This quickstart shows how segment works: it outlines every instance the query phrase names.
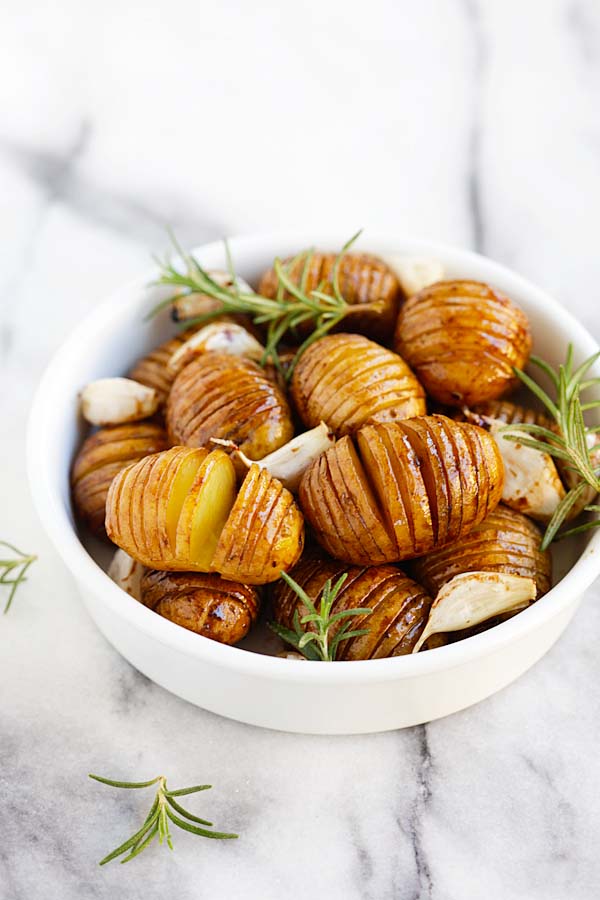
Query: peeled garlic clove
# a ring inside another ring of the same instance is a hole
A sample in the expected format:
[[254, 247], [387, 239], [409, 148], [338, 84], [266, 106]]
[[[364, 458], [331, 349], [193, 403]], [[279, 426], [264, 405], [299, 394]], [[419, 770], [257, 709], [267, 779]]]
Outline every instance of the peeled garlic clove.
[[406, 297], [412, 296], [428, 286], [444, 279], [445, 273], [443, 264], [438, 259], [422, 257], [408, 257], [400, 255], [385, 256], [386, 263], [394, 272]]
[[244, 464], [249, 467], [255, 462], [259, 466], [268, 470], [270, 474], [279, 480], [289, 491], [296, 491], [302, 475], [306, 468], [319, 456], [335, 443], [335, 437], [329, 430], [326, 424], [321, 422], [318, 426], [297, 436], [283, 446], [257, 461], [251, 460], [240, 451], [236, 451], [236, 456], [241, 459]]
[[284, 651], [278, 654], [277, 653], [278, 658], [291, 659], [301, 661], [307, 661], [305, 656], [304, 656], [298, 652], [294, 651]]
[[[542, 452], [515, 441], [507, 440], [501, 429], [505, 427], [505, 423], [495, 419], [485, 419], [490, 431], [497, 442], [504, 464], [505, 476], [502, 501], [512, 508], [542, 522], [549, 521], [557, 506], [566, 494], [552, 457]], [[514, 430], [510, 433], [517, 435], [518, 431]], [[524, 438], [529, 436], [523, 433]]]
[[232, 355], [245, 357], [259, 362], [264, 354], [264, 347], [242, 326], [235, 323], [225, 322], [214, 322], [205, 326], [195, 333], [173, 353], [167, 365], [167, 371], [174, 376], [197, 356], [210, 351], [225, 353]]
[[121, 549], [118, 549], [115, 553], [108, 569], [108, 575], [116, 584], [135, 599], [141, 602], [141, 580], [146, 570], [144, 566]]
[[[183, 321], [206, 313], [221, 310], [221, 302], [200, 293], [191, 293], [180, 296], [172, 305], [172, 316], [177, 321]], [[206, 270], [211, 277], [220, 287], [230, 287], [235, 286], [241, 293], [255, 293], [245, 280], [236, 275], [235, 282], [230, 273], [220, 270]]]
[[155, 413], [159, 404], [159, 396], [156, 390], [131, 379], [117, 377], [99, 379], [88, 384], [80, 393], [81, 411], [85, 419], [92, 424], [101, 426], [122, 424], [147, 418]]
[[426, 626], [412, 652], [417, 653], [430, 636], [435, 634], [462, 630], [476, 625], [502, 613], [514, 612], [526, 607], [536, 596], [536, 584], [532, 578], [512, 574], [477, 571], [457, 575], [441, 588], [432, 606]]

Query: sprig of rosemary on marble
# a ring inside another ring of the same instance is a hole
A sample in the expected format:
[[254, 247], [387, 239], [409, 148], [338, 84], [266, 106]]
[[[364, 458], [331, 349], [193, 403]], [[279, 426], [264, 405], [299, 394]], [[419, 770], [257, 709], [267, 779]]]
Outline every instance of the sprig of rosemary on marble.
[[[307, 281], [315, 249], [306, 249], [285, 264], [279, 257], [274, 262], [274, 270], [278, 279], [278, 289], [275, 298], [264, 297], [254, 291], [250, 292], [240, 289], [227, 242], [225, 246], [231, 285], [220, 285], [196, 259], [181, 248], [171, 233], [171, 240], [185, 267], [183, 272], [169, 259], [159, 262], [160, 274], [156, 284], [177, 287], [178, 293], [157, 305], [151, 315], [170, 305], [186, 293], [196, 293], [217, 301], [221, 306], [186, 321], [186, 326], [204, 323], [224, 314], [248, 314], [256, 325], [266, 326], [265, 348], [262, 363], [271, 360], [282, 373], [283, 371], [278, 355], [278, 346], [285, 336], [302, 325], [310, 325], [312, 330], [300, 346], [285, 373], [286, 380], [290, 378], [297, 361], [308, 346], [325, 335], [347, 315], [351, 308], [341, 293], [339, 281], [340, 261], [360, 235], [360, 230], [343, 246], [334, 263], [331, 275], [331, 293], [326, 292], [327, 281], [321, 282], [316, 288], [307, 292]], [[291, 275], [301, 266], [300, 282], [295, 283]]]
[[158, 835], [160, 845], [164, 842], [173, 850], [169, 822], [184, 830], [204, 837], [216, 839], [236, 839], [238, 834], [211, 831], [212, 823], [196, 816], [185, 809], [175, 798], [210, 789], [212, 785], [200, 785], [174, 790], [168, 790], [166, 777], [161, 775], [151, 780], [143, 782], [125, 782], [108, 779], [94, 774], [89, 774], [91, 779], [110, 786], [125, 789], [141, 789], [158, 784], [157, 792], [149, 812], [140, 829], [127, 840], [101, 860], [99, 864], [103, 865], [122, 855], [127, 854], [120, 862], [125, 863], [137, 856], [147, 848]]
[[[530, 361], [545, 373], [555, 389], [556, 396], [554, 400], [525, 372], [515, 367], [514, 372], [526, 387], [539, 399], [558, 426], [556, 431], [541, 425], [521, 423], [507, 426], [501, 430], [505, 439], [520, 443], [559, 459], [581, 479], [577, 485], [568, 491], [557, 507], [546, 529], [541, 546], [545, 550], [555, 538], [562, 538], [600, 525], [600, 519], [595, 519], [558, 534], [560, 528], [571, 510], [589, 486], [596, 492], [600, 492], [600, 468], [593, 463], [591, 442], [594, 434], [600, 432], [600, 426], [588, 427], [584, 420], [584, 412], [600, 407], [600, 400], [581, 403], [581, 393], [590, 387], [600, 384], [600, 378], [584, 379], [585, 374], [600, 356], [600, 351], [595, 353], [574, 370], [573, 365], [573, 346], [569, 344], [565, 362], [555, 370], [548, 363], [536, 356], [531, 356]], [[599, 512], [600, 507], [592, 504], [583, 508], [589, 512]]]
[[8, 613], [14, 597], [19, 585], [25, 581], [27, 571], [33, 562], [37, 559], [37, 555], [28, 555], [19, 550], [11, 544], [5, 541], [0, 541], [0, 546], [8, 548], [16, 556], [4, 559], [0, 559], [0, 586], [10, 586], [8, 596], [4, 610], [4, 614]]
[[[342, 641], [369, 633], [369, 629], [351, 630], [351, 619], [360, 615], [368, 615], [373, 611], [369, 608], [354, 608], [331, 614], [332, 607], [349, 574], [343, 573], [334, 584], [329, 578], [322, 589], [318, 610], [315, 604], [301, 586], [283, 571], [280, 576], [297, 595], [309, 612], [300, 618], [297, 608], [294, 613], [293, 622], [294, 628], [290, 629], [275, 622], [270, 622], [269, 626], [278, 636], [298, 650], [306, 659], [316, 661], [335, 661], [339, 645]], [[333, 625], [344, 620], [348, 620], [331, 637], [330, 630]], [[305, 627], [312, 625], [314, 630]]]

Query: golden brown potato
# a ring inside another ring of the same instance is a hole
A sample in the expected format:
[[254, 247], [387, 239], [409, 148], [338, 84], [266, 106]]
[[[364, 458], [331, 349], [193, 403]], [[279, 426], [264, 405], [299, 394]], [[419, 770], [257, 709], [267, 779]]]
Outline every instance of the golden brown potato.
[[425, 395], [423, 389], [410, 369], [398, 355], [361, 335], [351, 334], [337, 334], [324, 337], [307, 348], [298, 361], [291, 380], [291, 395], [298, 414], [307, 427], [314, 427], [323, 421], [339, 436], [351, 433], [368, 422], [393, 421], [426, 414]]
[[256, 466], [251, 468], [236, 498], [236, 478], [233, 464], [229, 456], [219, 449], [210, 453], [202, 448], [175, 447], [167, 451], [148, 457], [120, 472], [111, 485], [106, 505], [106, 529], [111, 540], [132, 557], [150, 568], [171, 571], [218, 572], [229, 579], [254, 584], [266, 583], [279, 577], [281, 571], [294, 565], [300, 554], [303, 542], [303, 519], [290, 493], [273, 477]]
[[523, 576], [535, 579], [538, 598], [551, 588], [551, 556], [549, 551], [540, 551], [541, 534], [536, 525], [525, 516], [501, 504], [467, 534], [443, 548], [435, 550], [411, 563], [411, 573], [433, 597], [455, 576], [469, 572], [492, 572]]
[[173, 337], [160, 345], [136, 362], [128, 373], [128, 377], [155, 389], [159, 395], [160, 406], [163, 407], [166, 403], [173, 379], [173, 375], [168, 371], [167, 366], [171, 357], [193, 333], [195, 329], [189, 329]]
[[86, 439], [77, 454], [71, 471], [71, 481], [73, 501], [78, 517], [93, 531], [99, 535], [105, 535], [104, 528], [106, 500], [110, 485], [115, 475], [124, 468], [146, 456], [168, 448], [169, 444], [164, 429], [154, 422], [148, 421], [101, 428]]
[[[399, 304], [403, 296], [399, 283], [394, 273], [384, 261], [373, 255], [362, 253], [348, 253], [343, 256], [339, 268], [339, 284], [342, 295], [348, 303], [357, 306], [344, 319], [341, 327], [345, 331], [357, 332], [388, 343], [396, 320]], [[315, 252], [310, 255], [308, 269], [306, 254], [297, 260], [288, 274], [296, 285], [303, 281], [305, 291], [309, 292], [318, 288], [328, 294], [332, 294], [332, 275], [336, 254]], [[274, 270], [270, 269], [262, 276], [258, 291], [262, 296], [273, 298], [278, 294], [279, 282]], [[283, 297], [290, 297], [285, 292]]]
[[456, 410], [450, 413], [451, 417], [458, 421], [471, 421], [477, 423], [473, 417], [481, 416], [495, 419], [507, 424], [534, 424], [553, 429], [555, 426], [552, 420], [542, 412], [505, 400], [491, 400], [486, 402], [476, 404], [468, 409], [469, 416], [462, 410]]
[[[331, 578], [333, 583], [346, 572], [348, 576], [336, 598], [331, 614], [358, 607], [370, 608], [373, 612], [352, 618], [352, 629], [369, 629], [369, 633], [340, 642], [336, 660], [359, 660], [397, 656], [411, 653], [427, 621], [431, 600], [425, 591], [398, 568], [386, 565], [367, 567], [349, 566], [319, 553], [312, 552], [306, 555], [290, 574], [304, 589], [317, 608], [321, 593], [327, 580]], [[297, 595], [285, 582], [281, 581], [275, 587], [273, 607], [276, 622], [293, 630], [294, 615], [297, 609], [300, 619], [309, 612]], [[333, 624], [329, 634], [334, 638], [340, 626], [346, 623], [345, 619]]]
[[429, 395], [436, 401], [451, 406], [470, 406], [500, 397], [515, 387], [518, 382], [512, 371], [513, 367], [523, 368], [529, 357], [532, 341], [528, 320], [523, 312], [507, 297], [488, 285], [472, 281], [447, 281], [436, 283], [408, 299], [402, 307], [397, 322], [394, 347], [411, 367]]
[[496, 442], [484, 430], [469, 424], [457, 423], [443, 416], [425, 416], [395, 423], [379, 423], [366, 426], [351, 437], [346, 435], [307, 468], [300, 483], [299, 495], [301, 507], [319, 542], [333, 556], [356, 564], [367, 565], [398, 561], [421, 555], [459, 538], [484, 518], [499, 502], [503, 485], [503, 466]]
[[156, 570], [147, 570], [141, 579], [141, 602], [163, 617], [191, 631], [221, 643], [234, 644], [244, 638], [257, 619], [260, 601], [256, 589], [248, 585], [225, 581], [217, 574], [164, 572]]
[[231, 439], [249, 458], [260, 459], [287, 442], [294, 435], [288, 404], [282, 392], [265, 374], [264, 370], [251, 360], [222, 353], [208, 352], [196, 358], [179, 373], [173, 383], [167, 405], [166, 416], [169, 435], [173, 443], [193, 447], [211, 446], [210, 438]]

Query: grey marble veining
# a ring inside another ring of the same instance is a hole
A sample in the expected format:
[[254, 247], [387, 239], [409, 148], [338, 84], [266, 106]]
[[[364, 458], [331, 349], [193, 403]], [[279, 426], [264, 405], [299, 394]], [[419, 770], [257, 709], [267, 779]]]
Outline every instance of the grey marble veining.
[[[0, 534], [41, 556], [8, 617], [0, 619], [0, 796], [4, 816], [0, 851], [0, 900], [153, 900], [167, 895], [192, 900], [301, 900], [308, 897], [352, 900], [593, 900], [600, 895], [600, 720], [599, 587], [595, 585], [560, 643], [520, 681], [478, 706], [424, 727], [381, 735], [330, 738], [287, 735], [251, 728], [196, 709], [152, 684], [116, 654], [86, 617], [74, 586], [37, 522], [26, 487], [24, 433], [28, 404], [47, 359], [69, 331], [106, 293], [147, 266], [150, 252], [165, 250], [164, 222], [171, 223], [185, 244], [250, 230], [380, 227], [473, 247], [514, 267], [548, 288], [599, 337], [597, 286], [600, 280], [600, 8], [594, 0], [432, 0], [274, 4], [106, 3], [61, 1], [32, 10], [10, 1], [0, 11], [0, 372], [2, 412]], [[88, 771], [124, 779], [150, 777], [164, 771], [174, 786], [209, 780], [215, 789], [190, 800], [190, 808], [242, 836], [235, 843], [208, 842], [177, 831], [174, 854], [156, 847], [135, 862], [98, 869], [96, 862], [135, 829], [151, 799], [149, 793], [121, 793], [87, 780]]]

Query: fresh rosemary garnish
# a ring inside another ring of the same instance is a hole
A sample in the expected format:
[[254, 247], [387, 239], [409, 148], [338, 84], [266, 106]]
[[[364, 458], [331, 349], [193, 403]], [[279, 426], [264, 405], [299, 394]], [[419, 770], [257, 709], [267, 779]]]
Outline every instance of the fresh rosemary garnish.
[[[569, 344], [565, 363], [560, 365], [557, 371], [539, 357], [533, 356], [529, 360], [545, 373], [555, 388], [556, 400], [552, 399], [533, 379], [522, 370], [515, 368], [514, 372], [541, 402], [559, 427], [556, 431], [541, 425], [531, 424], [513, 424], [502, 429], [504, 438], [533, 448], [563, 461], [568, 469], [577, 474], [581, 480], [576, 486], [569, 490], [556, 508], [543, 537], [541, 548], [546, 550], [552, 541], [599, 526], [600, 519], [595, 519], [557, 534], [569, 513], [589, 486], [596, 492], [600, 492], [600, 468], [593, 464], [589, 439], [600, 430], [600, 426], [588, 427], [584, 420], [584, 412], [600, 406], [600, 400], [582, 403], [580, 397], [581, 392], [600, 383], [600, 378], [583, 380], [584, 376], [600, 355], [600, 351], [590, 357], [573, 371], [573, 346]], [[599, 512], [600, 507], [588, 504], [584, 509], [589, 512]]]
[[[274, 270], [278, 279], [278, 290], [275, 298], [266, 298], [255, 292], [247, 292], [239, 288], [228, 245], [225, 241], [227, 262], [232, 284], [228, 286], [219, 285], [194, 257], [183, 250], [171, 233], [172, 244], [185, 265], [185, 272], [181, 272], [169, 259], [159, 261], [160, 275], [156, 284], [178, 287], [178, 293], [157, 305], [150, 315], [155, 314], [187, 293], [196, 293], [217, 301], [221, 304], [218, 309], [209, 311], [186, 321], [186, 327], [204, 323], [223, 314], [248, 314], [255, 324], [266, 326], [266, 339], [262, 365], [270, 360], [282, 371], [278, 353], [278, 346], [284, 337], [304, 324], [312, 326], [311, 332], [300, 345], [290, 366], [286, 369], [285, 377], [289, 379], [300, 356], [309, 345], [325, 335], [345, 317], [352, 307], [342, 296], [339, 283], [339, 272], [341, 260], [360, 235], [360, 230], [343, 246], [334, 263], [331, 276], [331, 293], [326, 293], [327, 281], [321, 282], [316, 289], [307, 291], [307, 281], [314, 249], [304, 250], [285, 264], [278, 257], [274, 262]], [[301, 266], [301, 277], [297, 285], [291, 276]]]
[[[128, 789], [139, 789], [158, 784], [158, 789], [154, 801], [146, 818], [140, 829], [126, 841], [101, 860], [99, 864], [103, 865], [123, 854], [127, 854], [120, 862], [124, 863], [134, 858], [147, 848], [157, 835], [161, 845], [164, 841], [172, 851], [173, 847], [169, 826], [169, 820], [179, 828], [204, 837], [216, 839], [230, 839], [237, 838], [238, 834], [217, 832], [210, 830], [212, 823], [194, 815], [181, 806], [175, 798], [193, 793], [210, 789], [212, 785], [201, 785], [168, 791], [166, 777], [161, 775], [151, 780], [143, 782], [126, 782], [111, 780], [91, 773], [89, 777], [101, 783], [114, 787]], [[199, 823], [203, 828], [190, 823]]]
[[[297, 595], [309, 612], [301, 618], [296, 608], [293, 619], [294, 629], [289, 629], [275, 622], [268, 623], [272, 630], [285, 641], [293, 646], [308, 660], [321, 661], [335, 661], [338, 648], [342, 641], [370, 633], [368, 629], [351, 630], [351, 621], [345, 622], [331, 637], [330, 630], [333, 625], [345, 619], [350, 619], [360, 615], [368, 615], [373, 611], [369, 608], [354, 608], [331, 614], [333, 605], [348, 576], [346, 572], [333, 584], [329, 578], [323, 588], [318, 609], [303, 588], [288, 575], [282, 572], [281, 576]], [[305, 625], [313, 625], [314, 629], [306, 630]]]
[[37, 558], [37, 555], [28, 555], [23, 553], [14, 546], [5, 541], [0, 541], [0, 545], [9, 549], [13, 553], [17, 555], [14, 558], [0, 559], [0, 585], [10, 586], [7, 602], [4, 608], [4, 614], [8, 613], [17, 589], [21, 583], [26, 580], [25, 576], [28, 569]]

